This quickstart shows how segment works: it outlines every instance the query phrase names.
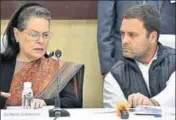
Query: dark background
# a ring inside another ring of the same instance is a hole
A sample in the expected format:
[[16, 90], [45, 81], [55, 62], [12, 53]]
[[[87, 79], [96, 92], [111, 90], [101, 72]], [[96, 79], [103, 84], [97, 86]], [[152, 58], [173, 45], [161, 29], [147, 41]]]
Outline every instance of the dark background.
[[[55, 1], [49, 0], [42, 1], [36, 0], [37, 1], [34, 1], [38, 3], [39, 3], [48, 9], [51, 13], [52, 19], [96, 19], [97, 13], [97, 1], [95, 0], [85, 1], [87, 0], [69, 0], [59, 0]], [[26, 2], [35, 2], [31, 0], [21, 1], [16, 0], [8, 1], [3, 1], [5, 0], [1, 1], [1, 20], [6, 20], [10, 19], [10, 17], [13, 13], [20, 5], [25, 3]]]

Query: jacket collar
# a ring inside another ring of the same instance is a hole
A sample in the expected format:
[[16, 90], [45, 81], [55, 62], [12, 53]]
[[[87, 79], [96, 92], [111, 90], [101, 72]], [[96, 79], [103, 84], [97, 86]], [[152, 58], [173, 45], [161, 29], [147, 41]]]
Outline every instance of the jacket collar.
[[[155, 65], [160, 62], [168, 55], [170, 54], [168, 54], [169, 52], [164, 50], [164, 46], [159, 42], [158, 43], [158, 48], [157, 55], [157, 59], [152, 62], [156, 63], [153, 65]], [[140, 73], [142, 72], [140, 70], [134, 59], [129, 58], [125, 58], [125, 56], [123, 59], [125, 62], [126, 63], [130, 65], [130, 66], [134, 68]]]

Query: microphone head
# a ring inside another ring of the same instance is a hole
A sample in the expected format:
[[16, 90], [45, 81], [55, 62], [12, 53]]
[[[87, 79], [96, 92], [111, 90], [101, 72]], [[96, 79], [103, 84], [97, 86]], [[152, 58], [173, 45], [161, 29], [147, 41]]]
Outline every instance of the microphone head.
[[49, 53], [48, 56], [48, 57], [52, 57], [54, 55], [54, 51], [53, 51]]
[[62, 53], [61, 50], [57, 50], [55, 51], [55, 55], [57, 58], [61, 57]]
[[53, 56], [54, 55], [54, 51], [51, 52], [47, 51], [46, 52], [44, 56], [47, 58], [49, 58]]

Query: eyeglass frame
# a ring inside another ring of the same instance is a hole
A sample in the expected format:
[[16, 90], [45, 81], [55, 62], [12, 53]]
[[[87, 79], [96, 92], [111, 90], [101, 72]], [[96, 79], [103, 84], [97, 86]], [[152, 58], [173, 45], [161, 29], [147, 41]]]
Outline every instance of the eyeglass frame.
[[[49, 31], [45, 32], [41, 32], [31, 29], [26, 29], [22, 31], [19, 31], [25, 33], [30, 37], [31, 37], [31, 39], [29, 40], [35, 41], [39, 40], [39, 39], [42, 35], [42, 39], [45, 40], [50, 40], [53, 35], [52, 32]], [[30, 33], [31, 31], [37, 33], [37, 35], [36, 39], [32, 38], [32, 37], [34, 36], [30, 35]], [[50, 37], [51, 38], [47, 39], [43, 37], [45, 33], [49, 33], [50, 35]], [[30, 32], [25, 32], [25, 31], [29, 31]]]

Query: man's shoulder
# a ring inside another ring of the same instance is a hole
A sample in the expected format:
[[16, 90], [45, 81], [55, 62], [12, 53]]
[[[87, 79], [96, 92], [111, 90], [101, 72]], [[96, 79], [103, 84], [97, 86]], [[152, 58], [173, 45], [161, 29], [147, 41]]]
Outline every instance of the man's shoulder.
[[125, 66], [125, 61], [124, 60], [120, 60], [112, 67], [111, 71], [113, 71], [119, 69], [120, 69]]
[[169, 56], [175, 56], [176, 51], [175, 50], [175, 49], [167, 46], [163, 46], [164, 50], [163, 48], [164, 54], [167, 54]]

